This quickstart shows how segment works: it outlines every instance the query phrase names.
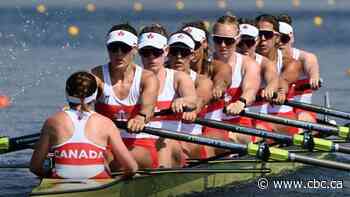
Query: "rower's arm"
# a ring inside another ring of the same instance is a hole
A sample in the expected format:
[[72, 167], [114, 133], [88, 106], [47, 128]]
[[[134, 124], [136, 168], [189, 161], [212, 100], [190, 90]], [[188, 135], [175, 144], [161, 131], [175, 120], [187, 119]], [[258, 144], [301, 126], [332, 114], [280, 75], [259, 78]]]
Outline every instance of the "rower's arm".
[[226, 90], [230, 86], [231, 82], [232, 69], [231, 66], [223, 62], [219, 61], [213, 61], [213, 73], [212, 77], [213, 83], [213, 97], [217, 99], [218, 99], [223, 96], [223, 95]]
[[186, 103], [186, 106], [190, 108], [194, 108], [197, 107], [196, 101], [197, 103], [197, 97], [195, 88], [194, 83], [188, 74], [185, 73], [180, 71], [176, 71], [175, 78], [174, 76], [175, 82], [174, 80], [175, 86], [175, 88], [180, 95], [184, 103]]
[[97, 83], [98, 91], [97, 99], [102, 95], [103, 91], [103, 79], [102, 66], [98, 66], [94, 68], [91, 71], [91, 72], [95, 77]]
[[142, 75], [141, 88], [140, 110], [141, 111], [138, 112], [146, 116], [145, 118], [145, 122], [148, 122], [149, 120], [153, 115], [154, 110], [157, 100], [158, 93], [159, 89], [159, 84], [158, 80], [154, 74], [150, 71], [144, 70]]
[[44, 163], [47, 157], [49, 149], [50, 139], [50, 134], [48, 133], [52, 132], [53, 128], [51, 125], [52, 120], [48, 119], [49, 120], [46, 120], [41, 130], [40, 140], [36, 143], [35, 147], [30, 163], [30, 171], [36, 175], [40, 177], [47, 177], [50, 175], [48, 169], [44, 169]]
[[196, 82], [195, 86], [196, 85], [197, 103], [197, 112], [201, 112], [200, 111], [205, 105], [209, 103], [209, 102], [212, 97], [212, 90], [213, 84], [211, 80], [205, 76], [203, 75], [198, 75]]
[[241, 97], [242, 97], [246, 100], [246, 104], [249, 105], [253, 103], [255, 99], [257, 93], [260, 87], [261, 75], [261, 66], [257, 64], [254, 60], [247, 56], [244, 57], [243, 68], [243, 76], [241, 88], [242, 89], [242, 93]]
[[274, 63], [266, 58], [264, 58], [263, 62], [263, 66], [264, 72], [263, 70], [264, 79], [265, 79], [267, 83], [267, 87], [269, 87], [272, 91], [276, 92], [278, 88], [278, 81], [279, 79], [277, 69]]
[[315, 81], [315, 83], [318, 83], [320, 78], [320, 73], [318, 60], [315, 54], [303, 51], [301, 53], [301, 59], [304, 63], [303, 65], [305, 70], [308, 74], [310, 78], [312, 84], [313, 81]]

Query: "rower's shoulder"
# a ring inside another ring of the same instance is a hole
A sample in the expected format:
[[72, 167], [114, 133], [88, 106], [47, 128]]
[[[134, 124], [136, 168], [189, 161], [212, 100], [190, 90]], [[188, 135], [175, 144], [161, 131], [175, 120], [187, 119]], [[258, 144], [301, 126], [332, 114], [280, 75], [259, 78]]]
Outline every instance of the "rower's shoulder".
[[314, 53], [310, 51], [307, 51], [303, 49], [298, 49], [300, 52], [300, 58], [303, 59], [309, 59], [307, 58], [317, 59], [317, 55]]

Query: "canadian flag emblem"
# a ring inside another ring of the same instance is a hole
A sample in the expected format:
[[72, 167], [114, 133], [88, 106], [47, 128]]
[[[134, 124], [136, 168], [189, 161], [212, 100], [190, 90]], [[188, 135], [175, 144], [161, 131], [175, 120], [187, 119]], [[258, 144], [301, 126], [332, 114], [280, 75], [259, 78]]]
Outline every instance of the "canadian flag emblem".
[[124, 36], [124, 32], [120, 31], [119, 31], [117, 35], [120, 36]]
[[243, 29], [247, 29], [249, 27], [247, 25], [243, 25], [242, 27]]
[[153, 39], [154, 37], [155, 36], [151, 33], [146, 37], [149, 39]]
[[180, 34], [176, 37], [180, 39], [184, 38], [183, 34]]
[[192, 28], [188, 27], [185, 29], [183, 30], [189, 33], [193, 32], [192, 31]]

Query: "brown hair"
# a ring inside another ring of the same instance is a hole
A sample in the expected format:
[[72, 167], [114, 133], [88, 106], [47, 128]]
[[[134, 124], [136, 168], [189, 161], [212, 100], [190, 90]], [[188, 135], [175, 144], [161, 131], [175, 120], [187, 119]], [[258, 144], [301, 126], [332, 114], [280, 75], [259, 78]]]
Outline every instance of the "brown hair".
[[136, 29], [128, 23], [121, 23], [123, 24], [119, 24], [112, 26], [112, 27], [108, 32], [108, 34], [112, 32], [113, 31], [120, 30], [124, 30], [129, 32], [135, 35], [136, 37], [137, 35], [138, 34]]
[[142, 29], [139, 35], [144, 34], [142, 33], [147, 33], [152, 32], [160, 34], [166, 37], [168, 37], [168, 35], [167, 31], [165, 27], [159, 24], [154, 24], [147, 26], [143, 28]]
[[[67, 79], [66, 84], [66, 93], [70, 96], [76, 97], [81, 99], [81, 103], [80, 103], [82, 106], [81, 111], [88, 111], [87, 107], [85, 103], [83, 103], [83, 99], [94, 94], [97, 88], [97, 83], [95, 77], [91, 74], [85, 71], [79, 71], [74, 73]], [[69, 103], [69, 106], [72, 107], [79, 105], [80, 104]]]
[[215, 32], [217, 28], [217, 25], [220, 24], [227, 24], [235, 26], [237, 29], [238, 31], [239, 29], [239, 25], [238, 21], [236, 17], [231, 15], [225, 15], [220, 17], [219, 17], [213, 27], [213, 32]]
[[273, 29], [278, 32], [279, 30], [279, 25], [276, 17], [272, 15], [266, 14], [261, 14], [263, 15], [258, 15], [260, 16], [256, 17], [256, 23], [261, 22], [259, 21], [263, 21], [271, 23], [273, 25]]
[[281, 14], [277, 16], [277, 20], [280, 22], [284, 22], [290, 25], [292, 25], [292, 17], [289, 15], [285, 13], [284, 13], [282, 14]]

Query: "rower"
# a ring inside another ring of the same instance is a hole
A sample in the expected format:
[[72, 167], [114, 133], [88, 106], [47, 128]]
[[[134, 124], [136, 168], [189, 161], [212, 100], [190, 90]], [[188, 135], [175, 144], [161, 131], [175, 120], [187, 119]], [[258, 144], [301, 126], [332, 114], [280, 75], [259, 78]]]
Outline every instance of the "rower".
[[[302, 73], [296, 83], [294, 90], [294, 95], [293, 100], [308, 103], [312, 103], [312, 95], [313, 89], [319, 88], [320, 79], [319, 68], [318, 60], [316, 55], [310, 52], [292, 47], [295, 41], [294, 32], [292, 25], [292, 18], [286, 14], [282, 14], [278, 16], [281, 37], [279, 46], [284, 56], [288, 56], [301, 62], [303, 68]], [[316, 122], [316, 118], [317, 114], [300, 109], [294, 107], [294, 110], [297, 116], [298, 120], [300, 120], [312, 122]], [[311, 88], [312, 89], [308, 88], [304, 90], [298, 90], [298, 87], [302, 86], [305, 84], [310, 84]]]
[[95, 107], [97, 112], [111, 119], [118, 121], [128, 121], [128, 132], [121, 128], [121, 135], [124, 142], [141, 168], [158, 168], [158, 163], [157, 152], [155, 143], [158, 137], [143, 133], [137, 133], [143, 130], [144, 126], [150, 119], [153, 113], [156, 102], [158, 89], [158, 81], [156, 77], [151, 71], [146, 70], [132, 62], [134, 57], [137, 52], [137, 44], [138, 40], [136, 30], [128, 24], [120, 24], [112, 27], [107, 34], [106, 46], [108, 51], [110, 62], [104, 65], [93, 68], [92, 73], [96, 76], [99, 89], [99, 96]]
[[[248, 20], [241, 19], [240, 24], [240, 32], [241, 38], [238, 44], [237, 49], [241, 54], [247, 55], [256, 60], [256, 61], [261, 68], [261, 79], [262, 79], [259, 92], [257, 96], [259, 96], [267, 101], [271, 101], [273, 97], [274, 92], [277, 92], [278, 86], [278, 76], [277, 69], [274, 63], [267, 58], [257, 53], [256, 52], [256, 48], [260, 40], [259, 35], [259, 31], [256, 26], [255, 22]], [[261, 101], [256, 101], [251, 106], [247, 107], [247, 110], [255, 112], [263, 113], [267, 113], [268, 103]], [[258, 120], [253, 120], [253, 125], [257, 128], [272, 131], [272, 127], [264, 121]]]
[[[196, 113], [190, 112], [184, 112], [184, 107], [195, 109], [196, 105], [196, 98], [194, 85], [189, 76], [185, 73], [181, 71], [176, 71], [172, 69], [165, 68], [165, 61], [167, 57], [171, 68], [173, 64], [185, 61], [183, 58], [188, 58], [188, 63], [194, 47], [194, 43], [186, 32], [179, 32], [172, 35], [168, 42], [166, 29], [158, 24], [144, 27], [141, 31], [139, 42], [139, 52], [144, 68], [153, 72], [157, 77], [160, 85], [156, 107], [156, 111], [164, 110], [171, 108], [174, 113], [183, 113], [182, 115], [182, 119], [187, 120], [194, 120], [196, 116]], [[160, 138], [157, 142], [158, 153], [160, 166], [169, 168], [172, 167], [179, 167], [183, 165], [185, 160], [181, 147], [178, 141], [168, 139]], [[170, 114], [164, 116], [154, 117], [148, 125], [152, 127], [167, 129], [174, 131], [181, 131], [181, 119], [174, 114]], [[184, 48], [178, 48], [179, 45]], [[169, 42], [170, 48], [167, 47]]]
[[[63, 178], [88, 179], [110, 178], [111, 174], [108, 166], [105, 165], [106, 157], [104, 156], [107, 144], [111, 145], [111, 150], [114, 157], [121, 165], [125, 176], [133, 176], [137, 170], [138, 167], [136, 162], [125, 146], [117, 129], [111, 120], [93, 111], [93, 107], [97, 94], [97, 85], [94, 75], [83, 71], [72, 74], [68, 79], [66, 83], [66, 98], [70, 108], [69, 110], [61, 111], [48, 118], [43, 125], [40, 138], [32, 155], [30, 166], [30, 170], [38, 176], [42, 177]], [[50, 150], [54, 153], [53, 161], [55, 165], [52, 172], [45, 169], [44, 163]]]
[[[278, 49], [278, 42], [280, 38], [280, 34], [278, 32], [279, 28], [278, 23], [276, 17], [266, 14], [264, 14], [257, 17], [256, 21], [259, 32], [260, 41], [257, 48], [257, 52], [271, 60], [276, 65], [279, 76], [279, 83], [278, 98], [274, 100], [279, 104], [283, 103], [286, 98], [289, 89], [289, 85], [298, 79], [301, 68], [301, 64], [295, 60], [287, 57], [283, 57], [282, 51]], [[287, 106], [283, 105], [269, 105], [268, 109], [268, 113], [289, 118], [296, 119], [296, 116], [294, 112], [292, 107]], [[297, 133], [299, 129], [292, 127], [287, 127], [283, 125], [278, 125], [270, 123], [272, 129], [275, 131], [287, 133], [291, 135]]]
[[[252, 126], [251, 119], [238, 116], [239, 113], [247, 106], [253, 103], [260, 85], [260, 66], [251, 57], [240, 54], [236, 52], [236, 46], [240, 39], [239, 28], [237, 19], [233, 16], [223, 16], [218, 19], [213, 28], [214, 54], [214, 58], [228, 64], [229, 66], [224, 65], [213, 69], [221, 72], [215, 72], [216, 73], [213, 77], [214, 88], [213, 89], [213, 95], [218, 101], [210, 104], [208, 107], [208, 114], [207, 118], [226, 121], [232, 123], [250, 127]], [[250, 136], [239, 134], [230, 133], [230, 138], [235, 141], [241, 143], [246, 143], [250, 141]], [[228, 105], [226, 107], [228, 115], [223, 114], [224, 105]], [[224, 95], [224, 100], [220, 98]]]

